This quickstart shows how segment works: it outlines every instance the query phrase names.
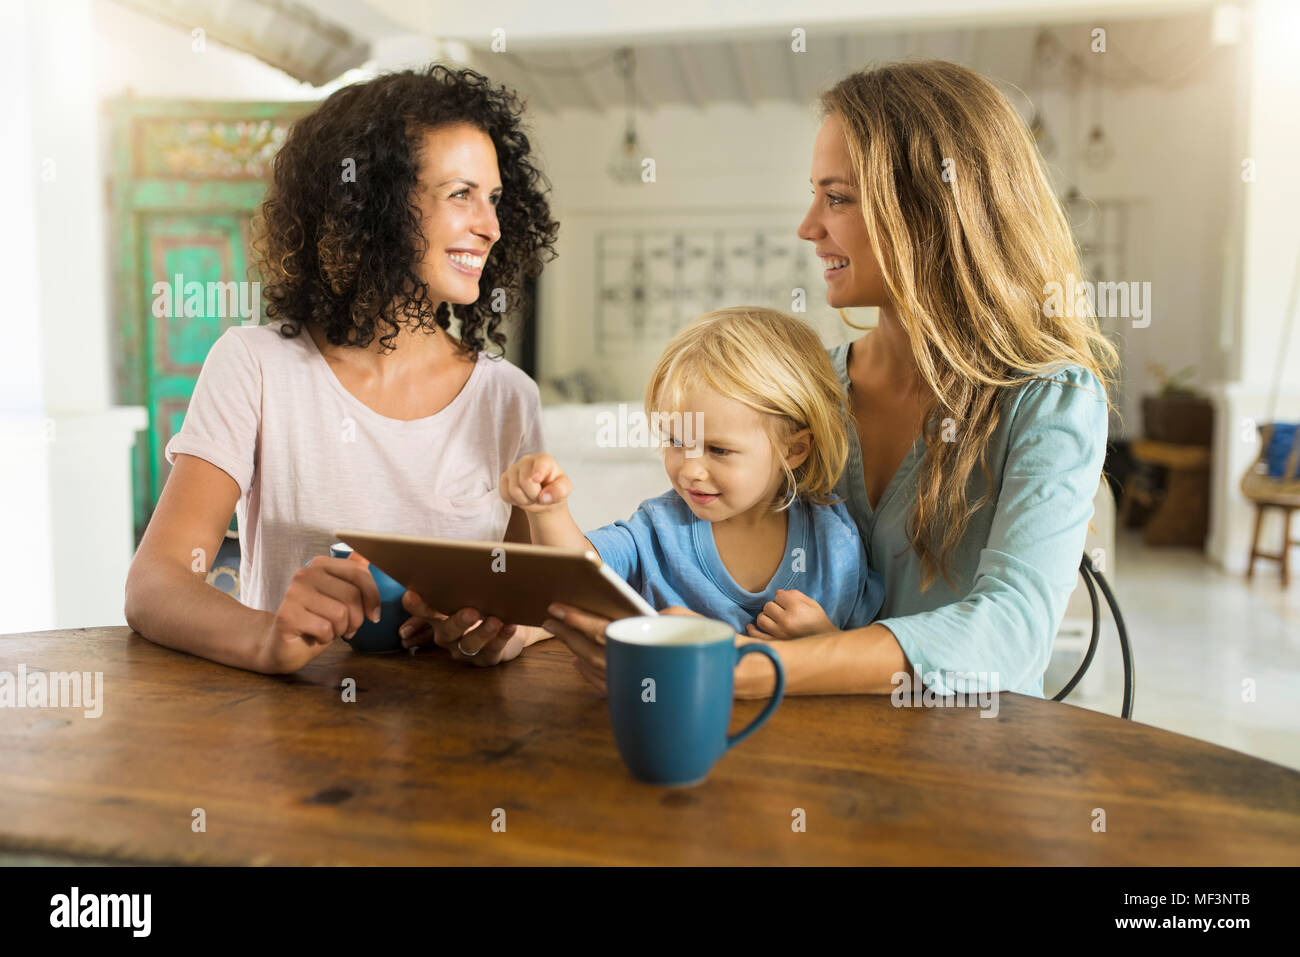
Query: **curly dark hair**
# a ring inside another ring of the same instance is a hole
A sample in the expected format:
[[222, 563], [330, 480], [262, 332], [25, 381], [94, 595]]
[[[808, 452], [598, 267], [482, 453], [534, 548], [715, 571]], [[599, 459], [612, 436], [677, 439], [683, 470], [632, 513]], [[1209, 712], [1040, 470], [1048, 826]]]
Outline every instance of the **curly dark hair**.
[[[553, 259], [558, 223], [550, 218], [548, 179], [530, 162], [530, 143], [521, 128], [523, 106], [517, 94], [472, 70], [434, 64], [424, 69], [391, 73], [338, 90], [311, 113], [295, 121], [275, 159], [273, 178], [254, 225], [254, 257], [269, 320], [285, 318], [280, 334], [295, 338], [306, 322], [318, 326], [332, 345], [369, 346], [379, 332], [383, 348], [391, 350], [402, 319], [423, 330], [448, 329], [451, 316], [447, 304], [431, 300], [429, 287], [415, 272], [427, 249], [415, 200], [423, 133], [448, 125], [467, 122], [492, 138], [503, 188], [497, 207], [500, 237], [480, 276], [478, 300], [458, 308], [462, 346], [477, 353], [488, 340], [502, 350], [506, 338], [499, 328], [503, 313], [527, 307], [524, 280], [538, 277], [545, 262]], [[356, 182], [344, 182], [339, 170], [345, 157], [355, 160]], [[505, 312], [492, 310], [495, 289], [504, 289]]]

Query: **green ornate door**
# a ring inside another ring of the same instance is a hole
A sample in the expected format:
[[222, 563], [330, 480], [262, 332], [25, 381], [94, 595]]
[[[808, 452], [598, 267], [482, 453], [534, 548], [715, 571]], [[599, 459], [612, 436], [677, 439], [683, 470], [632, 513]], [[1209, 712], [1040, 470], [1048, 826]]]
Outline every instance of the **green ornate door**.
[[262, 199], [271, 162], [293, 119], [312, 108], [312, 103], [194, 102], [146, 100], [128, 97], [110, 103], [114, 147], [112, 192], [115, 296], [115, 370], [120, 402], [147, 406], [150, 419], [147, 443], [137, 443], [134, 469], [136, 542], [141, 538], [170, 468], [162, 454], [169, 439], [179, 428], [208, 348], [229, 325], [258, 320], [241, 307], [257, 302], [248, 285], [258, 280], [250, 271], [249, 236], [251, 216]]

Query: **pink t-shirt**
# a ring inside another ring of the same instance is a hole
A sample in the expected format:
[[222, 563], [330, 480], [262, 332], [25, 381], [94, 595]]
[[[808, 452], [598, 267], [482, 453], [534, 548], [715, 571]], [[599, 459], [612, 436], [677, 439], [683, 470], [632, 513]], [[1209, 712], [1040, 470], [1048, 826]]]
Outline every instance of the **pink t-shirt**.
[[295, 338], [282, 338], [277, 321], [270, 325], [228, 328], [208, 352], [181, 428], [166, 445], [165, 457], [173, 465], [177, 454], [195, 455], [221, 468], [238, 483], [241, 493], [236, 512], [241, 542], [241, 601], [252, 608], [275, 611], [295, 571], [315, 555], [328, 555], [333, 529], [342, 528], [468, 540], [501, 541], [512, 510], [497, 493], [499, 475], [520, 456], [544, 451], [537, 384], [508, 361], [480, 352], [470, 378], [444, 410], [424, 418], [404, 422], [377, 414], [343, 387], [305, 329]]

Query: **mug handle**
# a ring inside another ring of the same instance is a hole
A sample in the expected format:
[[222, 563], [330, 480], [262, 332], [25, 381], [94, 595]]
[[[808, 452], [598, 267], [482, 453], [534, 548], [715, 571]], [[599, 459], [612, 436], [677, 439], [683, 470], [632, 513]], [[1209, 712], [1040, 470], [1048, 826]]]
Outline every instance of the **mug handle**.
[[754, 652], [766, 655], [773, 663], [776, 674], [776, 684], [774, 692], [767, 705], [749, 725], [733, 736], [728, 736], [726, 745], [728, 749], [742, 741], [765, 723], [771, 716], [782, 701], [785, 681], [784, 669], [777, 653], [766, 644], [753, 643], [740, 646], [736, 650], [736, 664], [746, 654]]

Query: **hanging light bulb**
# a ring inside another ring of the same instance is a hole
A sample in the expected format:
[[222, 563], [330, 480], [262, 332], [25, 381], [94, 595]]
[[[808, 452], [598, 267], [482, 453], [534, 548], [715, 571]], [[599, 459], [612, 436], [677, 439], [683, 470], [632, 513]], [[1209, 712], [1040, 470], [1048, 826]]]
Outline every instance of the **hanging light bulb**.
[[1091, 86], [1091, 124], [1087, 140], [1082, 152], [1082, 158], [1087, 165], [1093, 168], [1101, 168], [1108, 164], [1114, 156], [1113, 144], [1106, 134], [1103, 127], [1103, 80], [1097, 76]]
[[607, 168], [610, 175], [615, 181], [624, 184], [635, 184], [641, 181], [641, 151], [634, 125], [630, 122], [621, 140], [612, 153], [610, 162]]
[[1092, 213], [1092, 204], [1082, 193], [1076, 185], [1071, 185], [1062, 199], [1062, 204], [1068, 220], [1073, 227], [1077, 228], [1085, 224], [1090, 220]]
[[1030, 76], [1030, 86], [1034, 93], [1033, 99], [1034, 109], [1029, 125], [1029, 129], [1042, 156], [1049, 157], [1056, 153], [1056, 140], [1049, 128], [1045, 117], [1039, 104], [1043, 102], [1045, 89], [1043, 77], [1044, 71], [1054, 65], [1058, 58], [1059, 46], [1053, 35], [1045, 29], [1040, 29], [1035, 37]]
[[623, 135], [613, 151], [607, 169], [611, 177], [617, 182], [629, 185], [641, 183], [642, 161], [646, 153], [636, 131], [635, 114], [634, 56], [631, 48], [622, 48], [615, 53], [615, 64], [624, 80], [627, 108], [626, 127]]
[[1040, 111], [1036, 108], [1030, 122], [1030, 131], [1042, 155], [1047, 158], [1055, 154], [1056, 144], [1054, 136], [1049, 129], [1045, 119]]
[[1084, 162], [1094, 168], [1100, 168], [1108, 164], [1114, 155], [1113, 146], [1100, 125], [1094, 125], [1091, 129], [1083, 153]]

